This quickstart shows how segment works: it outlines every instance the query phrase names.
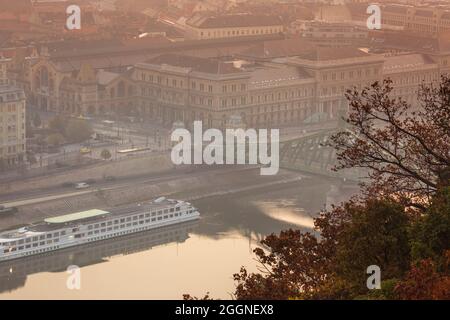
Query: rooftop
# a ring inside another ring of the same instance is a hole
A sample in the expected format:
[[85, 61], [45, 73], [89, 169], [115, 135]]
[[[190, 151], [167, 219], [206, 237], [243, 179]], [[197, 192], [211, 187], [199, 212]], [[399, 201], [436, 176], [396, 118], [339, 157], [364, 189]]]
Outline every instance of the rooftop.
[[98, 221], [105, 221], [105, 216], [118, 217], [122, 217], [151, 210], [168, 208], [170, 206], [176, 206], [181, 204], [181, 201], [167, 199], [162, 197], [152, 201], [143, 202], [138, 204], [125, 205], [117, 207], [110, 208], [106, 211], [95, 209], [49, 218], [21, 228], [2, 231], [0, 229], [0, 241], [13, 241], [40, 234], [51, 231], [80, 226], [86, 223], [92, 223]]
[[299, 58], [307, 60], [316, 61], [321, 61], [336, 60], [353, 58], [366, 57], [370, 55], [362, 51], [357, 48], [349, 47], [341, 47], [337, 48], [327, 47], [313, 47], [298, 55]]
[[409, 69], [415, 69], [419, 67], [431, 66], [435, 66], [435, 63], [430, 59], [424, 55], [420, 54], [406, 54], [404, 55], [390, 56], [386, 58], [383, 68], [385, 71], [385, 73], [395, 72], [402, 71]]
[[54, 217], [45, 219], [44, 221], [48, 223], [64, 223], [82, 220], [85, 219], [100, 216], [110, 214], [108, 213], [110, 212], [97, 209], [91, 209], [93, 210], [89, 210], [70, 214], [59, 216]]
[[436, 38], [413, 35], [405, 32], [389, 31], [378, 31], [373, 33], [372, 34], [372, 47], [377, 48], [394, 48], [416, 52], [425, 53], [443, 53], [450, 52], [450, 34], [445, 32]]
[[198, 28], [217, 28], [240, 27], [272, 26], [276, 26], [283, 25], [280, 16], [268, 15], [240, 14], [233, 14], [217, 16], [210, 16], [202, 14], [196, 14], [185, 22], [189, 25]]
[[316, 45], [304, 39], [300, 38], [293, 38], [289, 39], [275, 40], [261, 42], [256, 44], [249, 48], [242, 50], [238, 55], [246, 58], [257, 59], [263, 59], [263, 60], [276, 58], [283, 57], [295, 56], [304, 52], [309, 48], [317, 46]]
[[215, 74], [225, 74], [238, 73], [242, 71], [232, 65], [234, 64], [225, 63], [221, 61], [216, 59], [200, 58], [191, 56], [175, 54], [165, 54], [154, 58], [147, 61], [147, 63], [155, 65], [168, 66], [191, 69], [192, 71], [196, 71], [204, 73]]

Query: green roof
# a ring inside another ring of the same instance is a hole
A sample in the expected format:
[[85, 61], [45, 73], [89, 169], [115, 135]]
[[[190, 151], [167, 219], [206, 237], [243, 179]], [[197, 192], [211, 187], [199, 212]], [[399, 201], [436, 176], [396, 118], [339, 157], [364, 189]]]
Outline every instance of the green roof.
[[70, 214], [54, 217], [45, 219], [44, 221], [48, 223], [63, 223], [84, 219], [89, 218], [106, 214], [109, 214], [109, 212], [101, 210], [95, 209], [91, 209], [93, 210], [89, 210]]

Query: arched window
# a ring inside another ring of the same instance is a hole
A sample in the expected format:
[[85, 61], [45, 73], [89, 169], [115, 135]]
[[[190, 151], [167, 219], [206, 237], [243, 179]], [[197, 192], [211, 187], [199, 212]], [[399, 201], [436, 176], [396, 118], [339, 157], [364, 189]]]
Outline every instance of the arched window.
[[46, 67], [42, 67], [40, 70], [40, 82], [42, 86], [48, 86], [48, 82], [49, 78], [48, 71]]
[[125, 95], [125, 85], [123, 81], [121, 81], [120, 83], [119, 81], [118, 88], [118, 96], [120, 97], [124, 97]]

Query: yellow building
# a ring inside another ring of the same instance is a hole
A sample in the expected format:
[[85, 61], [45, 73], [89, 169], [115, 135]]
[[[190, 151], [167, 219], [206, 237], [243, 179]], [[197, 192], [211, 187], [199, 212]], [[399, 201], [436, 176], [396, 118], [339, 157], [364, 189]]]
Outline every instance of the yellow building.
[[23, 90], [17, 88], [9, 85], [0, 85], [0, 170], [4, 169], [7, 167], [16, 165], [24, 160], [26, 149], [26, 141], [25, 132], [26, 128], [25, 123], [25, 96]]
[[3, 85], [8, 84], [7, 70], [8, 70], [11, 63], [11, 59], [9, 59], [3, 58], [0, 54], [0, 85]]

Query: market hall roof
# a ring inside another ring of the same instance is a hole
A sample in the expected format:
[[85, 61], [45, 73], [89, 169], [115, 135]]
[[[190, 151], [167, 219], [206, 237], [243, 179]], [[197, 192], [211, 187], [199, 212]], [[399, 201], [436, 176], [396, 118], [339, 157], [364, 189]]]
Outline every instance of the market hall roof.
[[231, 14], [216, 16], [207, 15], [200, 13], [193, 16], [186, 21], [186, 24], [193, 27], [205, 29], [210, 28], [221, 28], [244, 27], [271, 26], [278, 26], [283, 24], [281, 19], [279, 16], [271, 15], [240, 14]]

